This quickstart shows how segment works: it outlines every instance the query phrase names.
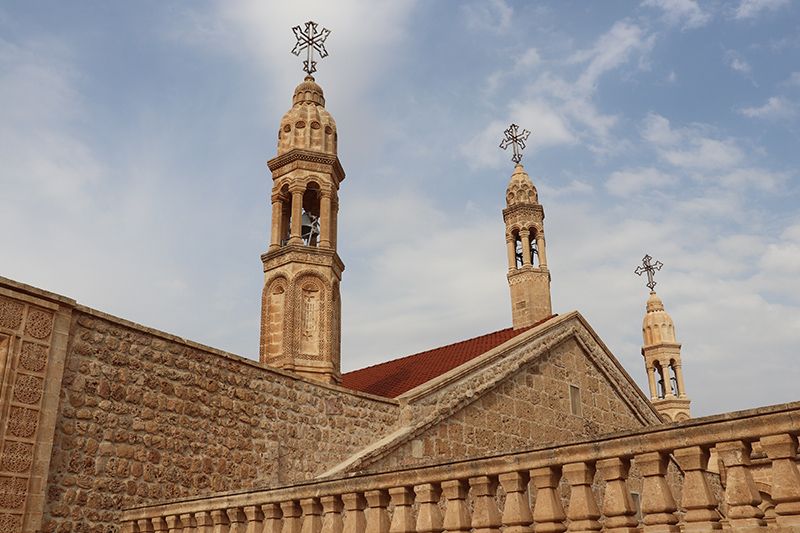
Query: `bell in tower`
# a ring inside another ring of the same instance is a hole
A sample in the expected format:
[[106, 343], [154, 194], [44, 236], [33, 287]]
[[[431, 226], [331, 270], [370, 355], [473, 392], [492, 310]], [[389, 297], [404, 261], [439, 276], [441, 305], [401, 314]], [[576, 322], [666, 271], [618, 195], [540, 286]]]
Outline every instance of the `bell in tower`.
[[265, 279], [262, 300], [260, 358], [261, 362], [329, 383], [340, 383], [340, 317], [341, 311], [339, 285], [344, 266], [336, 251], [338, 189], [345, 176], [337, 155], [337, 134], [335, 122], [324, 106], [325, 102], [322, 89], [310, 74], [315, 71], [314, 50], [325, 56], [323, 43], [330, 31], [324, 29], [317, 34], [317, 24], [308, 21], [304, 30], [299, 26], [294, 29], [299, 41], [294, 50], [309, 52], [305, 62], [306, 78], [294, 91], [291, 109], [284, 115], [279, 127], [277, 156], [268, 162], [272, 175], [272, 225], [269, 251], [262, 256]]
[[502, 211], [506, 227], [506, 239], [508, 250], [509, 271], [507, 276], [510, 288], [512, 304], [513, 328], [518, 329], [530, 326], [552, 315], [550, 293], [550, 274], [547, 268], [543, 223], [544, 215], [543, 207], [538, 203], [538, 193], [520, 162], [522, 156], [520, 152], [530, 132], [524, 130], [520, 133], [517, 125], [513, 124], [505, 131], [505, 138], [500, 146], [505, 149], [513, 144], [514, 152], [512, 159], [516, 164], [506, 194], [507, 208]]

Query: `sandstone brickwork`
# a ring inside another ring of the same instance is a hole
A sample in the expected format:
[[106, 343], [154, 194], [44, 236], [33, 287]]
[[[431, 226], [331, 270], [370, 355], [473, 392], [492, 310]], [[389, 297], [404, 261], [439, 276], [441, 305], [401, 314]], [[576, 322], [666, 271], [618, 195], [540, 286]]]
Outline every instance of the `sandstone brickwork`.
[[312, 478], [371, 442], [398, 421], [398, 404], [309, 380], [248, 360], [204, 347], [82, 307], [74, 313], [58, 411], [42, 530], [47, 533], [116, 531], [120, 510], [129, 506], [192, 495], [281, 484]]

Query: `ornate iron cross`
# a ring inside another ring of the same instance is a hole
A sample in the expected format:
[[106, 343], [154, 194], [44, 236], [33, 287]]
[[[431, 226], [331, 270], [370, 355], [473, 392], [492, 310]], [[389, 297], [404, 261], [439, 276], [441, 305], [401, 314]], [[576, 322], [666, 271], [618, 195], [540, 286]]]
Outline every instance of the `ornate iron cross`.
[[314, 50], [318, 51], [320, 59], [326, 57], [328, 53], [324, 46], [324, 43], [331, 31], [324, 28], [317, 34], [317, 23], [311, 21], [305, 22], [305, 30], [299, 25], [292, 28], [297, 40], [297, 42], [291, 52], [298, 57], [304, 49], [307, 54], [307, 58], [304, 62], [303, 70], [309, 75], [316, 71], [316, 61], [314, 61]]
[[505, 138], [500, 142], [500, 147], [505, 150], [508, 146], [513, 144], [514, 155], [512, 157], [512, 161], [518, 164], [521, 161], [522, 155], [520, 151], [525, 148], [525, 141], [531, 133], [527, 130], [523, 129], [522, 133], [518, 133], [518, 126], [512, 123], [504, 133]]
[[660, 270], [664, 264], [657, 260], [655, 263], [651, 263], [652, 257], [648, 255], [645, 255], [642, 261], [643, 265], [636, 268], [635, 273], [640, 276], [646, 272], [648, 278], [648, 282], [646, 285], [652, 292], [656, 284], [654, 277], [655, 271]]

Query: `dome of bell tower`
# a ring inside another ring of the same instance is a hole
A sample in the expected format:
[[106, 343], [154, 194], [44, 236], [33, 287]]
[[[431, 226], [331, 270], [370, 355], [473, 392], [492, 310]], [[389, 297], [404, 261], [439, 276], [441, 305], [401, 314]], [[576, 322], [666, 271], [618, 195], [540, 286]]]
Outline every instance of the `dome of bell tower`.
[[506, 194], [507, 206], [510, 207], [520, 204], [538, 204], [538, 192], [521, 164], [516, 164], [514, 172], [512, 175]]
[[297, 86], [294, 92], [292, 108], [286, 113], [281, 121], [278, 136], [278, 156], [295, 149], [300, 149], [320, 152], [331, 155], [337, 155], [337, 134], [335, 121], [328, 111], [324, 107], [325, 100], [323, 91], [311, 75], [307, 75], [302, 83]]
[[671, 317], [665, 310], [663, 303], [653, 290], [651, 291], [646, 308], [647, 312], [644, 318], [642, 327], [644, 347], [663, 342], [672, 343], [677, 343], [674, 329], [674, 325]]

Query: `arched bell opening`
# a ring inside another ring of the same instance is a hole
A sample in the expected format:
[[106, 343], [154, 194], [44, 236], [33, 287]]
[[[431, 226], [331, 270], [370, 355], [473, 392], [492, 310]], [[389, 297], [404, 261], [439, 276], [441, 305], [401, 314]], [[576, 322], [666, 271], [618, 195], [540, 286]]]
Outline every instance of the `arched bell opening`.
[[302, 206], [303, 209], [301, 223], [301, 237], [305, 245], [317, 247], [320, 233], [320, 186], [315, 182], [310, 182], [307, 187], [303, 195]]
[[[658, 399], [664, 399], [668, 394], [678, 397], [678, 381], [675, 372], [674, 367], [671, 365], [664, 368], [658, 368], [660, 378], [658, 381]], [[669, 389], [666, 388], [665, 379], [669, 381]], [[664, 371], [666, 371], [666, 376], [664, 372]]]
[[519, 269], [526, 265], [534, 266], [538, 266], [538, 251], [534, 230], [529, 229], [526, 237], [524, 231], [515, 230], [513, 234], [515, 241], [515, 250], [516, 268]]

